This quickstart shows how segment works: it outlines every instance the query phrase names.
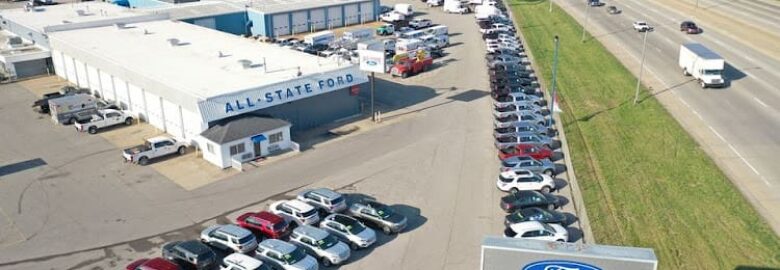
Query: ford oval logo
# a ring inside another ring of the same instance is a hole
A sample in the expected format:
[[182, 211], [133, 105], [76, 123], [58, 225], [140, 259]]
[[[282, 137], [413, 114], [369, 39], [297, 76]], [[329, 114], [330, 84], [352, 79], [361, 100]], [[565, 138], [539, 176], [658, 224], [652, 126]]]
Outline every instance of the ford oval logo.
[[582, 263], [570, 261], [563, 261], [552, 260], [546, 261], [535, 262], [527, 265], [520, 270], [601, 270], [603, 269], [594, 266]]
[[367, 59], [366, 64], [370, 66], [374, 66], [378, 64], [379, 63], [373, 60], [368, 60]]

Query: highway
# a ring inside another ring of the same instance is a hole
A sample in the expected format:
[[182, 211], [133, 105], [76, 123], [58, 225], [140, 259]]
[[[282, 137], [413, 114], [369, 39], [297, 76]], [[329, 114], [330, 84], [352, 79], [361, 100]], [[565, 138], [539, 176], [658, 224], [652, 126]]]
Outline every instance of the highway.
[[[780, 23], [776, 17], [780, 12], [780, 6], [766, 1], [701, 1], [697, 10], [693, 0], [678, 2], [669, 0], [649, 1], [608, 1], [606, 5], [615, 5], [624, 12], [615, 16], [608, 14], [605, 7], [593, 7], [586, 13], [585, 0], [568, 0], [555, 2], [581, 23], [586, 23], [590, 35], [585, 42], [592, 42], [594, 37], [601, 42], [634, 73], [638, 75], [642, 49], [642, 34], [634, 31], [631, 24], [636, 20], [645, 20], [656, 29], [648, 34], [644, 77], [643, 82], [696, 140], [768, 222], [776, 233], [780, 235], [780, 169], [774, 155], [780, 151], [780, 89], [776, 86], [780, 79]], [[702, 89], [689, 77], [684, 77], [677, 63], [680, 43], [698, 42], [719, 53], [727, 62], [725, 76], [732, 82], [729, 87], [721, 89]], [[679, 23], [684, 20], [693, 20], [705, 30], [701, 35], [687, 35], [679, 31]], [[627, 93], [633, 94], [633, 89], [626, 89]]]

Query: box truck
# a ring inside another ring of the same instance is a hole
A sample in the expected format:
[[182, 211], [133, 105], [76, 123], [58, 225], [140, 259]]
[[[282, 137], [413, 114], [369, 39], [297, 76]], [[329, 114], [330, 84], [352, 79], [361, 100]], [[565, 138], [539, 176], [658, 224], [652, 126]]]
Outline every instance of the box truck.
[[679, 65], [685, 76], [693, 76], [699, 83], [702, 88], [726, 86], [726, 81], [723, 76], [723, 72], [725, 65], [725, 61], [721, 56], [702, 45], [698, 43], [681, 44], [679, 55]]
[[466, 3], [462, 2], [459, 0], [445, 0], [443, 6], [443, 11], [447, 13], [451, 13], [464, 14], [469, 12], [469, 8]]
[[335, 39], [335, 34], [331, 31], [322, 31], [324, 32], [320, 32], [308, 35], [304, 37], [304, 43], [311, 44], [309, 45], [322, 44], [327, 45], [334, 41]]
[[394, 12], [396, 12], [405, 16], [412, 16], [414, 12], [411, 4], [396, 4], [394, 7]]

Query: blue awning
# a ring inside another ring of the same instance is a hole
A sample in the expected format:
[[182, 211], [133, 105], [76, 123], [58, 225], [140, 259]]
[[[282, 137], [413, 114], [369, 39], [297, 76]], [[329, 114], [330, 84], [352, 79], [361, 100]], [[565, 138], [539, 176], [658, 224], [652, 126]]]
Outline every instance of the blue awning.
[[258, 135], [251, 137], [251, 139], [253, 143], [258, 143], [267, 140], [267, 139], [264, 135], [260, 134], [261, 135]]

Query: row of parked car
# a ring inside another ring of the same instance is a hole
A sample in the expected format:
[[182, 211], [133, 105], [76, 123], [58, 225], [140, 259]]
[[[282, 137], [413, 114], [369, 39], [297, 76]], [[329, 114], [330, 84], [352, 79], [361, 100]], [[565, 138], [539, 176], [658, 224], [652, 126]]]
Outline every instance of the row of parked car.
[[[564, 214], [554, 210], [561, 206], [561, 200], [550, 192], [556, 191], [556, 166], [552, 159], [555, 155], [562, 155], [556, 151], [557, 145], [554, 139], [557, 133], [553, 126], [554, 122], [535, 74], [511, 19], [504, 14], [477, 19], [479, 30], [486, 44], [486, 59], [489, 72], [491, 93], [493, 100], [494, 134], [495, 146], [498, 150], [498, 157], [501, 161], [500, 173], [496, 182], [497, 188], [509, 194], [500, 199], [500, 208], [508, 213], [504, 221], [506, 228], [503, 234], [507, 237], [536, 239], [565, 242], [569, 241], [567, 228], [563, 227], [571, 222]], [[502, 11], [507, 10], [502, 2], [493, 0], [495, 6]]]
[[[210, 226], [202, 231], [198, 240], [175, 241], [163, 244], [161, 257], [150, 259], [140, 259], [128, 265], [126, 270], [213, 269], [219, 264], [219, 270], [258, 270], [262, 269], [307, 270], [317, 270], [320, 263], [324, 266], [345, 264], [349, 260], [352, 251], [369, 247], [376, 243], [377, 235], [374, 229], [380, 230], [388, 235], [402, 232], [407, 226], [407, 217], [392, 210], [389, 206], [373, 200], [364, 200], [348, 205], [345, 195], [326, 188], [303, 190], [292, 200], [283, 200], [272, 203], [267, 211], [244, 213], [237, 217], [234, 224], [220, 224]], [[214, 249], [230, 253], [219, 262]]]

